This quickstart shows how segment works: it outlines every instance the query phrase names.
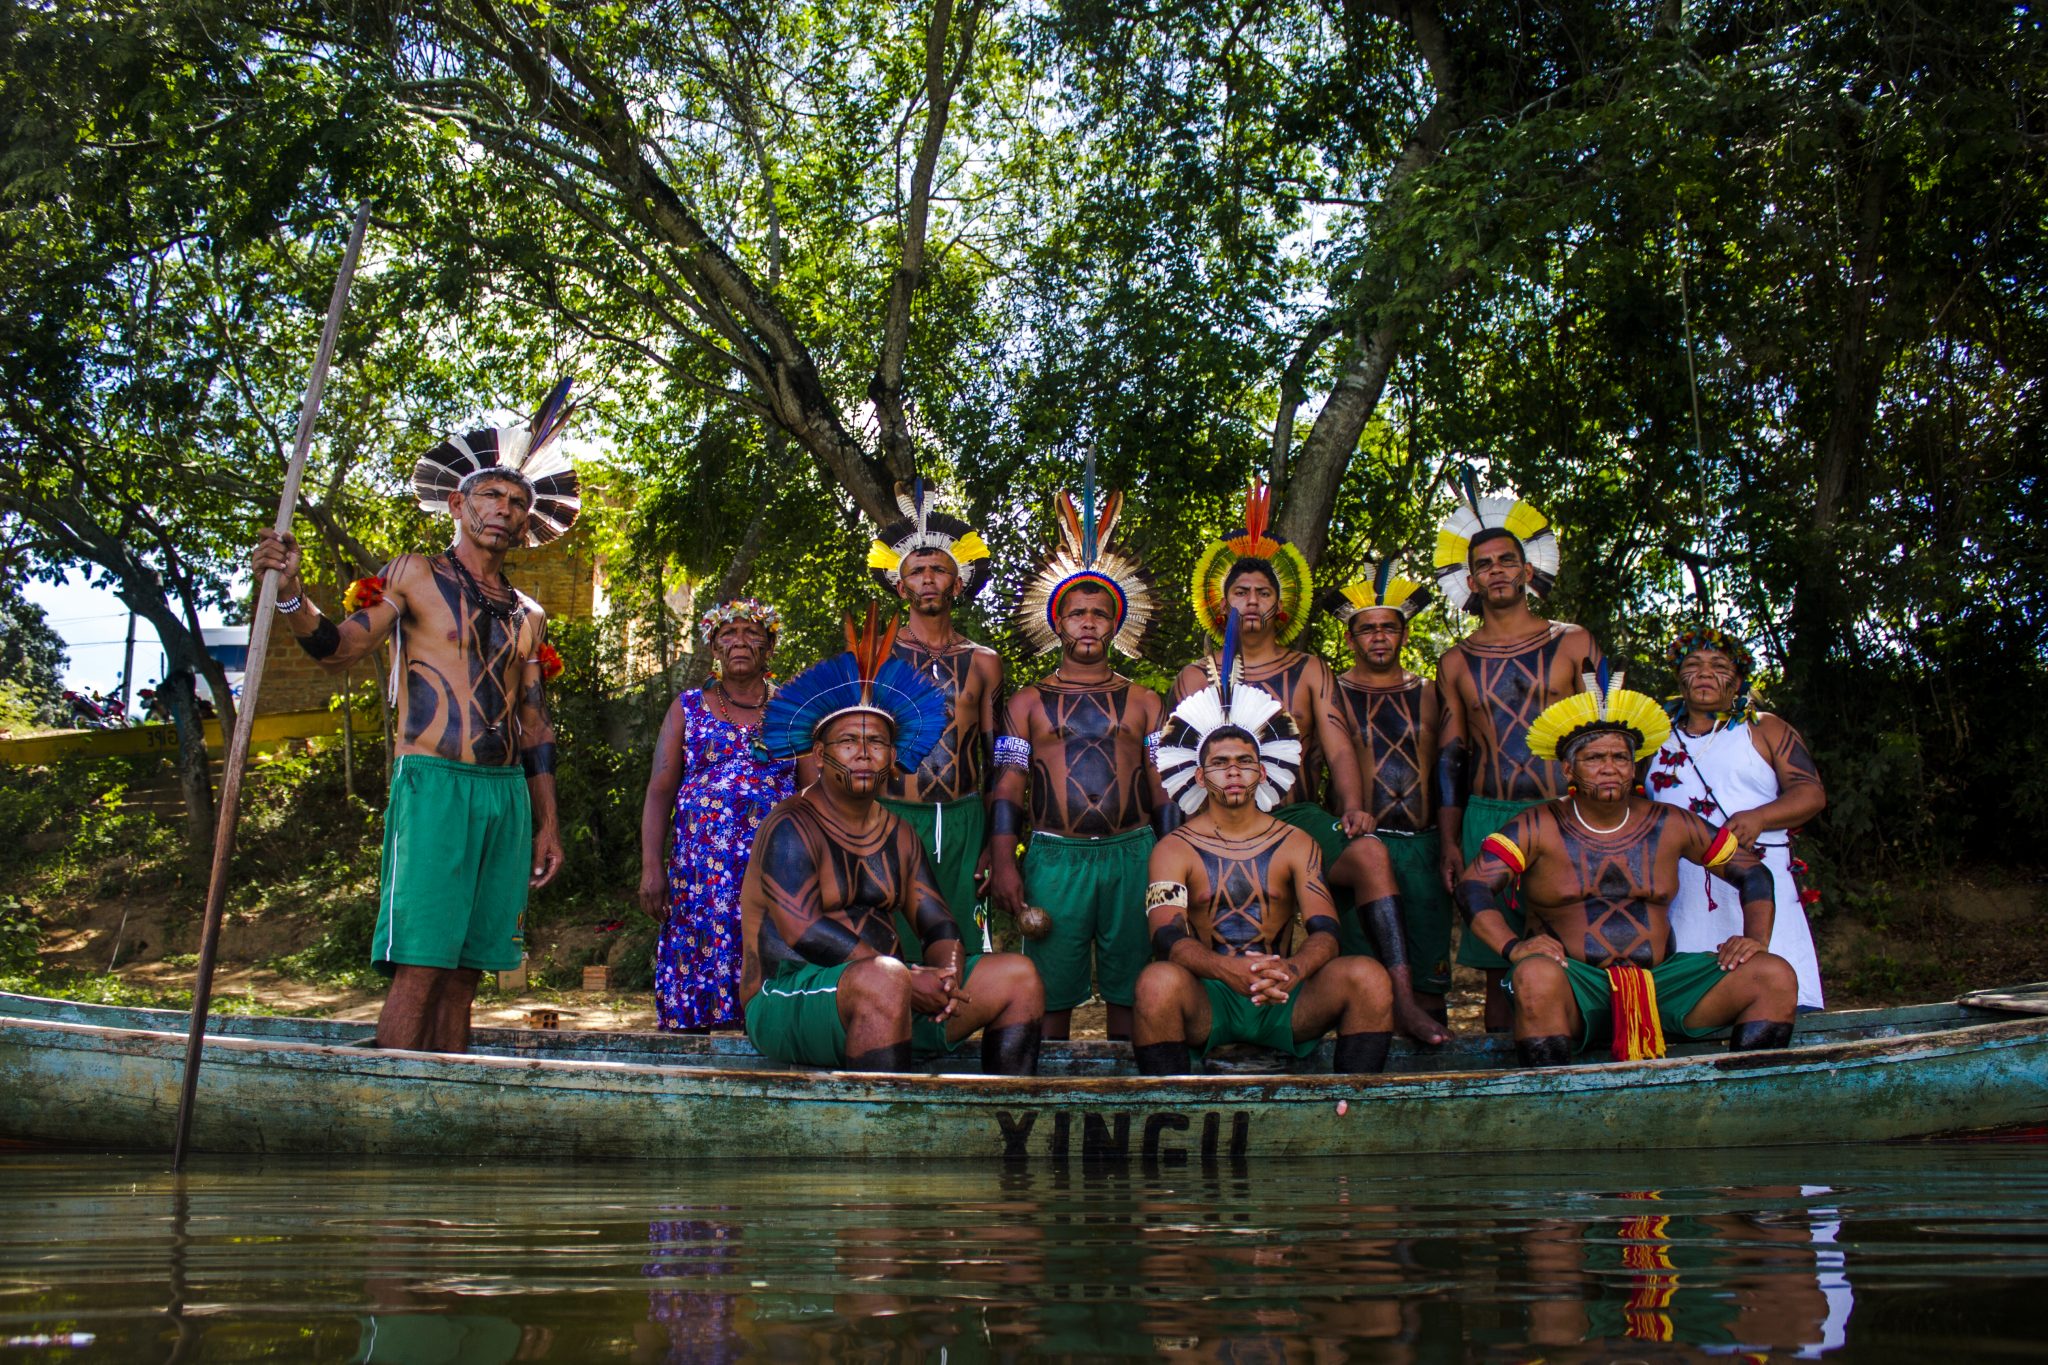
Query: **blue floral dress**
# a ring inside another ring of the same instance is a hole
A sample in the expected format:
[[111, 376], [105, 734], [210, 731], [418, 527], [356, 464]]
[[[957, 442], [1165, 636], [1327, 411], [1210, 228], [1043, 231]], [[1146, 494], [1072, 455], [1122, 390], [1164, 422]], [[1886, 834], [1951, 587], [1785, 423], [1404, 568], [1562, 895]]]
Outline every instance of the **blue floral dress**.
[[701, 690], [690, 690], [678, 698], [684, 714], [684, 778], [678, 790], [668, 871], [668, 913], [656, 955], [655, 992], [661, 1029], [736, 1027], [743, 1021], [738, 996], [742, 964], [740, 890], [756, 832], [773, 806], [794, 792], [794, 764], [758, 761], [750, 751], [753, 735], [719, 718], [708, 708]]

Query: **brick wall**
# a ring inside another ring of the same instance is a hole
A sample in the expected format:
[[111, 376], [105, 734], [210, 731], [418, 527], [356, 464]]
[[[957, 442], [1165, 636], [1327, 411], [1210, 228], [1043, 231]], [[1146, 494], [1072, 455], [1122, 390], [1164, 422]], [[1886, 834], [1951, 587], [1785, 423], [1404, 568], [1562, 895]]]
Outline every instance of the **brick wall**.
[[[576, 531], [543, 548], [523, 550], [507, 557], [506, 574], [514, 585], [537, 600], [551, 619], [584, 619], [593, 611], [593, 556], [583, 532]], [[281, 623], [273, 631], [260, 690], [258, 712], [262, 714], [325, 709], [347, 680], [359, 685], [367, 679], [381, 680], [388, 665], [388, 654], [360, 662], [347, 675], [331, 673], [307, 656]], [[338, 618], [339, 603], [346, 585], [307, 583], [307, 591], [323, 613]]]

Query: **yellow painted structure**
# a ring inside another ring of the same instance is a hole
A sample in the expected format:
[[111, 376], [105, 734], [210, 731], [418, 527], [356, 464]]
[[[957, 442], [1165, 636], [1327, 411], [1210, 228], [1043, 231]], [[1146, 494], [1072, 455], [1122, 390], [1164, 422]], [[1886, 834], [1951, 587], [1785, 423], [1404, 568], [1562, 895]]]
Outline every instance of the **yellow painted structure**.
[[[116, 729], [68, 731], [20, 739], [0, 739], [0, 764], [27, 765], [49, 763], [70, 756], [105, 757], [177, 753], [176, 729], [168, 724], [147, 724]], [[342, 733], [342, 717], [339, 711], [313, 710], [258, 715], [250, 742], [253, 749], [275, 748], [294, 740]], [[225, 752], [226, 740], [218, 720], [206, 722], [206, 744], [214, 756]], [[380, 733], [380, 724], [374, 712], [357, 712], [355, 722], [360, 735], [373, 738]]]

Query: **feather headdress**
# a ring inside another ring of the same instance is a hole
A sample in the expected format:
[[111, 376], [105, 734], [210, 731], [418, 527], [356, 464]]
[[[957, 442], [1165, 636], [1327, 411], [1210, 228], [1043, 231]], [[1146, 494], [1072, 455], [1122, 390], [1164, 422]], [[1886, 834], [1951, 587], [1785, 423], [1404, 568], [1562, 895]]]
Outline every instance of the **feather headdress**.
[[1111, 491], [1098, 498], [1094, 477], [1094, 458], [1091, 450], [1085, 461], [1082, 497], [1078, 507], [1071, 492], [1063, 489], [1057, 496], [1055, 507], [1059, 524], [1059, 543], [1053, 548], [1021, 595], [1015, 614], [1016, 625], [1039, 654], [1059, 648], [1057, 622], [1064, 594], [1080, 584], [1093, 584], [1106, 590], [1115, 601], [1115, 631], [1112, 643], [1127, 656], [1138, 657], [1155, 612], [1152, 582], [1136, 558], [1109, 547], [1124, 501], [1122, 492]]
[[1530, 590], [1539, 597], [1546, 596], [1554, 585], [1561, 561], [1557, 540], [1544, 515], [1527, 502], [1515, 497], [1480, 496], [1475, 472], [1470, 465], [1462, 465], [1458, 477], [1459, 500], [1440, 527], [1435, 545], [1434, 574], [1445, 602], [1475, 615], [1481, 611], [1481, 596], [1467, 585], [1471, 544], [1485, 532], [1505, 531], [1518, 542], [1526, 560], [1535, 571]]
[[891, 655], [899, 624], [893, 616], [885, 628], [879, 623], [877, 605], [869, 604], [865, 628], [857, 627], [850, 613], [845, 619], [847, 652], [813, 666], [782, 687], [769, 699], [764, 713], [761, 742], [771, 758], [790, 759], [810, 749], [821, 730], [838, 717], [854, 713], [871, 713], [888, 721], [894, 734], [897, 764], [914, 770], [941, 738], [946, 724], [946, 697], [906, 662]]
[[1747, 683], [1754, 670], [1754, 658], [1743, 640], [1725, 628], [1708, 625], [1702, 625], [1685, 630], [1676, 636], [1667, 647], [1667, 661], [1674, 670], [1693, 652], [1709, 649], [1725, 654], [1734, 664], [1739, 681]]
[[572, 380], [565, 378], [556, 384], [528, 424], [476, 430], [444, 441], [417, 460], [413, 477], [415, 495], [422, 510], [446, 515], [450, 493], [467, 491], [486, 470], [501, 470], [516, 476], [530, 487], [534, 500], [525, 540], [530, 547], [545, 544], [568, 532], [580, 513], [580, 483], [568, 456], [555, 447], [555, 441], [577, 406], [567, 399]]
[[1670, 735], [1670, 721], [1663, 709], [1649, 696], [1624, 689], [1624, 676], [1603, 660], [1595, 671], [1582, 674], [1583, 691], [1551, 704], [1529, 727], [1527, 738], [1530, 753], [1537, 758], [1562, 761], [1577, 741], [1595, 734], [1618, 733], [1628, 738], [1638, 761], [1656, 752]]
[[1199, 779], [1201, 756], [1208, 739], [1220, 732], [1243, 732], [1257, 746], [1263, 776], [1253, 796], [1262, 811], [1273, 811], [1297, 782], [1302, 764], [1302, 745], [1294, 719], [1277, 698], [1263, 688], [1242, 682], [1242, 663], [1238, 647], [1238, 614], [1234, 609], [1227, 612], [1222, 648], [1211, 685], [1185, 698], [1168, 717], [1159, 735], [1155, 759], [1165, 791], [1189, 816], [1198, 812], [1209, 796]]
[[1247, 488], [1243, 527], [1223, 540], [1209, 544], [1197, 561], [1192, 578], [1193, 600], [1197, 618], [1213, 640], [1222, 641], [1226, 610], [1224, 587], [1236, 562], [1252, 556], [1272, 562], [1280, 586], [1275, 636], [1282, 645], [1290, 644], [1305, 627], [1313, 604], [1313, 575], [1307, 560], [1295, 546], [1270, 531], [1271, 488], [1256, 479]]
[[979, 534], [960, 518], [936, 510], [936, 490], [921, 477], [909, 484], [897, 483], [895, 497], [903, 518], [882, 527], [869, 552], [868, 567], [878, 583], [893, 594], [899, 582], [902, 561], [920, 550], [938, 550], [952, 558], [958, 571], [961, 601], [970, 598], [986, 583], [989, 549]]
[[1394, 562], [1391, 558], [1376, 564], [1369, 561], [1362, 566], [1366, 577], [1325, 595], [1322, 605], [1348, 627], [1351, 620], [1358, 612], [1370, 609], [1391, 609], [1399, 612], [1404, 621], [1413, 619], [1432, 599], [1433, 591], [1430, 585], [1396, 575]]

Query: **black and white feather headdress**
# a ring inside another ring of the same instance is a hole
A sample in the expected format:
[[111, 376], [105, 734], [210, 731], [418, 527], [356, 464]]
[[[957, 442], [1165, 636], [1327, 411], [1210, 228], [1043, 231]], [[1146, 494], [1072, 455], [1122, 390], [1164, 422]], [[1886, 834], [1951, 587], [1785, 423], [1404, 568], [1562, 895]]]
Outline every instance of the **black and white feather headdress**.
[[417, 461], [413, 477], [415, 494], [422, 509], [446, 515], [450, 493], [467, 491], [485, 471], [503, 471], [516, 476], [530, 488], [534, 499], [525, 542], [530, 546], [544, 545], [569, 531], [580, 513], [580, 484], [569, 458], [554, 443], [576, 406], [567, 399], [572, 380], [564, 378], [550, 392], [535, 415], [527, 424], [483, 429], [452, 437], [433, 448]]

